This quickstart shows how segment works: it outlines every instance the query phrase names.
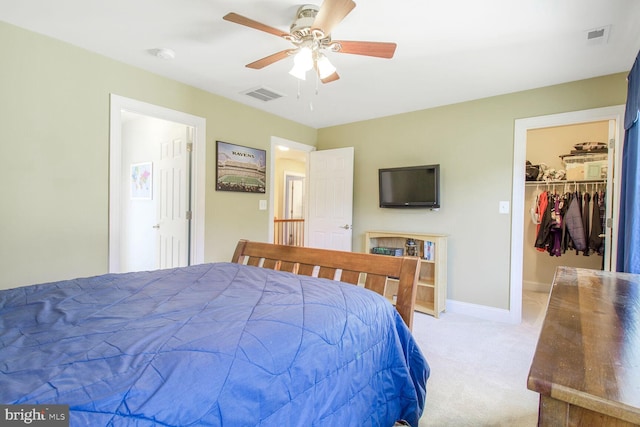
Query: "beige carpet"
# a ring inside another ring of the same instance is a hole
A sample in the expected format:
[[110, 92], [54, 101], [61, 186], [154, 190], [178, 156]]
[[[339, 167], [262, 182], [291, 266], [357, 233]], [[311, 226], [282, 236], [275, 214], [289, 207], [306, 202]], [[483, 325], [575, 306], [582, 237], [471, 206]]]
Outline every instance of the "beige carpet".
[[443, 313], [438, 319], [419, 313], [415, 315], [413, 332], [431, 367], [431, 375], [427, 387], [427, 397], [425, 411], [420, 421], [420, 427], [438, 427], [442, 426], [469, 427], [491, 426], [532, 427], [537, 425], [538, 395], [527, 389], [526, 382], [547, 302], [547, 293], [525, 291], [523, 297], [523, 322], [517, 325], [487, 321], [452, 313]]

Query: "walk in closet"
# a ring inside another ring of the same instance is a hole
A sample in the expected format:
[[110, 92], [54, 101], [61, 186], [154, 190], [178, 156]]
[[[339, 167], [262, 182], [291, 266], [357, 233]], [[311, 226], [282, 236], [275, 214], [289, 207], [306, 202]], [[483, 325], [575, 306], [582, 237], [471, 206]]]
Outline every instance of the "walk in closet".
[[[525, 204], [523, 254], [523, 288], [528, 289], [546, 291], [550, 288], [556, 267], [561, 266], [595, 269], [605, 269], [606, 247], [606, 240], [607, 205], [610, 196], [607, 192], [611, 162], [612, 150], [609, 146], [611, 126], [608, 120], [594, 122], [527, 130], [527, 160], [531, 165], [525, 185]], [[532, 180], [536, 173], [537, 166], [537, 180]]]

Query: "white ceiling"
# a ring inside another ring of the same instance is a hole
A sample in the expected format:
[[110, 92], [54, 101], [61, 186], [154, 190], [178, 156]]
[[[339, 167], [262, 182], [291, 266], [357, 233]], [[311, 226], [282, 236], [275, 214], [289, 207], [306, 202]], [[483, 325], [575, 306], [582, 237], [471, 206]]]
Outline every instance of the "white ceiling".
[[[398, 46], [394, 58], [390, 60], [338, 53], [328, 53], [341, 78], [337, 82], [317, 86], [314, 77], [302, 83], [288, 74], [293, 58], [288, 58], [260, 70], [247, 69], [245, 64], [290, 47], [288, 42], [270, 34], [222, 20], [227, 12], [235, 12], [287, 32], [300, 3], [293, 0], [56, 0], [0, 0], [0, 20], [52, 37], [300, 123], [318, 128], [406, 112], [629, 70], [640, 48], [640, 0], [395, 0], [363, 0], [332, 32], [333, 39], [397, 42]], [[286, 96], [266, 103], [249, 97], [242, 92], [263, 86]], [[588, 30], [609, 26], [607, 43], [588, 43]], [[169, 48], [175, 51], [175, 60], [164, 60], [151, 55], [149, 51], [156, 48]]]

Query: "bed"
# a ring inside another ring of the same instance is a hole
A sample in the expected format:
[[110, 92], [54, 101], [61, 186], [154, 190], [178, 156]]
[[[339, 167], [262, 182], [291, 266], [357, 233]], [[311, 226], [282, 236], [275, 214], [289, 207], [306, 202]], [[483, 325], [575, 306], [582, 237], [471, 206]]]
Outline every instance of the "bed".
[[[416, 427], [424, 408], [429, 366], [410, 332], [413, 313], [407, 312], [415, 298], [417, 259], [342, 252], [240, 241], [230, 263], [212, 263], [173, 269], [95, 276], [0, 291], [0, 403], [21, 405], [56, 404], [68, 405], [71, 426], [131, 425], [194, 426], [391, 426], [400, 419]], [[387, 276], [399, 281], [396, 308], [380, 295]]]

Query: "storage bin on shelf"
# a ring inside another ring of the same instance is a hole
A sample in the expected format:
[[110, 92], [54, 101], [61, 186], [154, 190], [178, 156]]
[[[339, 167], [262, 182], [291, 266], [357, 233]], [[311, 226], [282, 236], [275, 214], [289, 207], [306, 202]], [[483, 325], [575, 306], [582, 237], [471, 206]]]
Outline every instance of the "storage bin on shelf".
[[607, 178], [607, 162], [608, 154], [606, 153], [591, 154], [585, 153], [585, 154], [561, 156], [566, 170], [566, 179], [570, 181]]

